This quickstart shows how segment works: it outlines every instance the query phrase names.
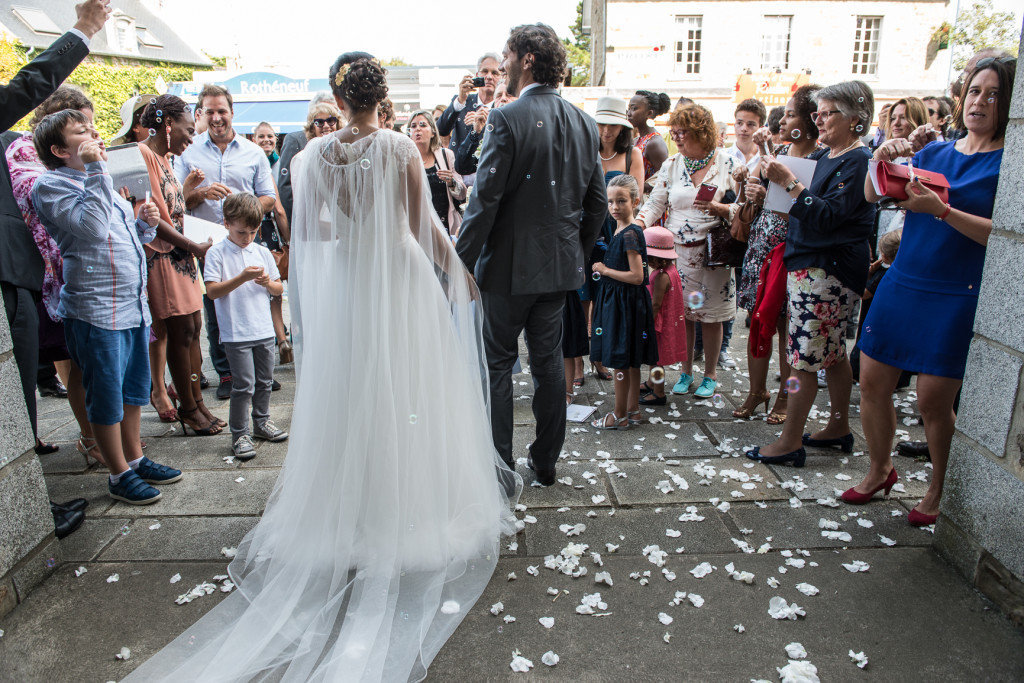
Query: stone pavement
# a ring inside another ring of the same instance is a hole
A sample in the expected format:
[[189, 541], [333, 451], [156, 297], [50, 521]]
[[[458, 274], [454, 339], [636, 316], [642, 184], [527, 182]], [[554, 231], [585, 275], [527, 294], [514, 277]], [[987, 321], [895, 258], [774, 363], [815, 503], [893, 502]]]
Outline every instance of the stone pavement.
[[[632, 675], [645, 680], [716, 681], [780, 680], [776, 668], [788, 665], [787, 644], [797, 642], [824, 681], [973, 680], [1024, 680], [1024, 635], [933, 552], [930, 531], [911, 528], [904, 517], [925, 489], [931, 472], [924, 462], [895, 458], [903, 489], [859, 509], [830, 501], [863, 476], [868, 464], [859, 420], [854, 420], [854, 454], [813, 450], [804, 469], [759, 465], [742, 458], [742, 447], [769, 442], [779, 428], [765, 424], [763, 412], [750, 421], [731, 418], [747, 389], [742, 369], [721, 373], [724, 408], [691, 396], [671, 398], [671, 406], [647, 411], [653, 423], [618, 432], [597, 432], [588, 426], [571, 425], [557, 473], [564, 481], [549, 488], [526, 487], [518, 516], [528, 523], [516, 538], [503, 539], [503, 554], [490, 586], [430, 668], [429, 681], [473, 681], [539, 678], [555, 681], [617, 681]], [[287, 451], [287, 444], [260, 443], [257, 458], [247, 463], [228, 462], [229, 436], [183, 438], [147, 409], [142, 420], [150, 458], [186, 470], [185, 480], [163, 488], [165, 498], [151, 507], [133, 507], [108, 499], [102, 472], [85, 465], [73, 446], [78, 432], [65, 401], [42, 399], [39, 430], [46, 440], [59, 442], [62, 451], [42, 458], [51, 499], [60, 501], [81, 496], [91, 501], [83, 527], [59, 544], [59, 553], [35, 561], [58, 566], [52, 576], [0, 624], [0, 681], [106, 681], [120, 679], [220, 601], [219, 591], [179, 607], [174, 598], [226, 571], [222, 549], [234, 547], [258, 520]], [[532, 434], [530, 375], [516, 375], [516, 454], [523, 457]], [[278, 425], [288, 428], [295, 385], [292, 366], [277, 368], [283, 388], [272, 396], [272, 415]], [[611, 407], [611, 386], [588, 375], [577, 402]], [[573, 556], [587, 572], [577, 578], [546, 568], [546, 556]], [[806, 612], [795, 620], [771, 618], [768, 605], [776, 595]], [[912, 392], [899, 394], [901, 419], [918, 420]], [[585, 596], [597, 593], [605, 604], [589, 616], [576, 613]], [[512, 673], [514, 651], [534, 663], [530, 674]], [[747, 332], [739, 322], [732, 345], [734, 356], [742, 355]], [[227, 402], [218, 403], [210, 389], [206, 397], [217, 415], [227, 418]], [[751, 584], [731, 578], [726, 566], [754, 574]], [[827, 392], [818, 392], [819, 420], [827, 415]], [[912, 437], [923, 438], [919, 424], [899, 425]], [[550, 650], [561, 658], [551, 669], [540, 660]], [[863, 652], [870, 662], [860, 670], [849, 655]], [[843, 564], [865, 563], [867, 571], [849, 572]], [[114, 658], [125, 646], [132, 651], [128, 662]], [[499, 601], [505, 609], [496, 617], [489, 610]], [[605, 571], [608, 583], [594, 582]], [[538, 619], [553, 618], [550, 629]]]

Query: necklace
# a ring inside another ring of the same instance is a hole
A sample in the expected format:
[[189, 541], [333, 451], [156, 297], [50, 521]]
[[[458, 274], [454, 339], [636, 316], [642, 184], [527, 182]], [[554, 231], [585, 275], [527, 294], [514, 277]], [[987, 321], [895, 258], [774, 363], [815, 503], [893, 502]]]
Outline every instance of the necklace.
[[858, 138], [856, 141], [838, 153], [834, 153], [830, 152], [829, 157], [830, 159], [834, 159], [859, 146], [863, 144]]
[[685, 167], [689, 175], [695, 174], [708, 165], [717, 150], [713, 149], [707, 156], [702, 159], [695, 160], [683, 155], [683, 159]]
[[614, 150], [611, 156], [606, 158], [606, 157], [600, 155], [600, 151], [599, 153], [599, 157], [600, 157], [602, 161], [610, 161], [614, 159], [619, 154], [616, 152]]

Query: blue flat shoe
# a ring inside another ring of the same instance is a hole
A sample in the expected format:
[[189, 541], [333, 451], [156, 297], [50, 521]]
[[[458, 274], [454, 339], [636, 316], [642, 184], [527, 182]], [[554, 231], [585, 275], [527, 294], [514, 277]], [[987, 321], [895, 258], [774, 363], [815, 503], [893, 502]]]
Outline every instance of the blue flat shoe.
[[680, 395], [688, 393], [694, 379], [693, 376], [683, 373], [673, 388], [671, 393]]
[[838, 438], [826, 439], [813, 439], [809, 433], [805, 433], [802, 438], [802, 442], [805, 446], [816, 447], [840, 447], [841, 451], [849, 453], [853, 451], [854, 441], [854, 437], [851, 433]]
[[700, 385], [694, 393], [695, 396], [701, 398], [709, 398], [713, 396], [717, 388], [718, 384], [716, 380], [706, 377], [704, 377]]
[[776, 465], [790, 464], [794, 467], [805, 467], [806, 454], [805, 449], [801, 447], [795, 451], [777, 456], [764, 456], [759, 453], [759, 446], [745, 452], [746, 457], [754, 461], [769, 464], [778, 464]]

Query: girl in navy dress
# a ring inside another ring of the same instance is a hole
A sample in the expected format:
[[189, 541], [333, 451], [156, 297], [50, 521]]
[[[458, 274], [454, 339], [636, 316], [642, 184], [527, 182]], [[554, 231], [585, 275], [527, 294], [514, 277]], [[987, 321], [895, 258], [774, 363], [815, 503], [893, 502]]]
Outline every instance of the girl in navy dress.
[[[897, 420], [891, 398], [902, 370], [918, 373], [918, 398], [934, 470], [927, 494], [907, 517], [912, 526], [930, 525], [936, 521], [955, 422], [954, 400], [962, 385], [980, 287], [1009, 112], [1016, 59], [981, 59], [966, 81], [965, 95], [955, 115], [955, 124], [968, 135], [954, 142], [932, 142], [914, 155], [913, 167], [942, 173], [950, 183], [948, 204], [917, 180], [907, 184], [908, 199], [898, 205], [907, 210], [899, 253], [877, 290], [858, 343], [861, 350], [861, 416], [870, 453], [870, 469], [863, 481], [843, 494], [842, 499], [849, 504], [866, 504], [879, 489], [888, 492], [898, 479], [890, 455]], [[912, 138], [889, 140], [875, 151], [874, 158], [882, 162], [909, 155], [921, 145]], [[869, 178], [865, 183], [865, 195], [870, 202], [879, 200]]]
[[590, 424], [597, 429], [625, 429], [640, 422], [639, 396], [641, 365], [657, 365], [658, 353], [650, 294], [646, 286], [648, 282], [646, 244], [642, 229], [633, 222], [635, 209], [639, 206], [639, 186], [631, 175], [621, 175], [612, 179], [608, 186], [608, 200], [609, 212], [616, 222], [616, 228], [602, 262], [593, 264], [592, 271], [599, 274], [602, 282], [594, 308], [591, 359], [613, 369], [615, 396], [615, 410]]

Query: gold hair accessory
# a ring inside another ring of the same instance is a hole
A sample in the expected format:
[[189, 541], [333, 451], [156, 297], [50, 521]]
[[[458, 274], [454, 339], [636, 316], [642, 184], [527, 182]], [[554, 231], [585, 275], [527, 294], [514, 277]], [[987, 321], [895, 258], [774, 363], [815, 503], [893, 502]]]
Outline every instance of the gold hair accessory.
[[335, 84], [337, 87], [341, 87], [342, 83], [350, 70], [351, 66], [350, 64], [343, 64], [339, 69], [336, 75], [335, 80]]

